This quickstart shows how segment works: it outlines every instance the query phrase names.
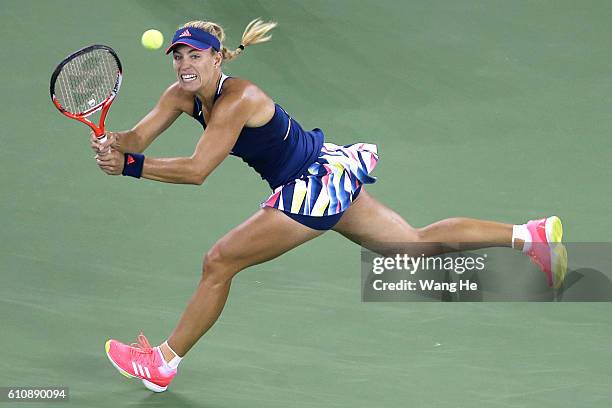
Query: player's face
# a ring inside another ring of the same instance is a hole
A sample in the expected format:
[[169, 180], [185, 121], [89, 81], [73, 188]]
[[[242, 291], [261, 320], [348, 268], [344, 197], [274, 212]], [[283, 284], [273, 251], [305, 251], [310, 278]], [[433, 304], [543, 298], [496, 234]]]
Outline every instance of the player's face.
[[208, 82], [213, 81], [215, 77], [214, 73], [219, 68], [220, 60], [218, 53], [213, 53], [210, 49], [202, 51], [194, 49], [186, 45], [180, 45], [173, 50], [173, 64], [177, 77], [180, 86], [186, 90], [195, 91], [204, 87]]

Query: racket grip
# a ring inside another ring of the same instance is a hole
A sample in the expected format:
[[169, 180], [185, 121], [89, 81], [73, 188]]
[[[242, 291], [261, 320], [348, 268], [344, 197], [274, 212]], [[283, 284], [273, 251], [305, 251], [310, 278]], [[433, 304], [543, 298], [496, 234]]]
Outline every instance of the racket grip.
[[[103, 134], [99, 136], [96, 135], [97, 138], [100, 143], [105, 143], [108, 139], [106, 135], [104, 134]], [[104, 155], [110, 153], [111, 148], [109, 145], [108, 147], [105, 151], [101, 152], [103, 151], [98, 152]]]

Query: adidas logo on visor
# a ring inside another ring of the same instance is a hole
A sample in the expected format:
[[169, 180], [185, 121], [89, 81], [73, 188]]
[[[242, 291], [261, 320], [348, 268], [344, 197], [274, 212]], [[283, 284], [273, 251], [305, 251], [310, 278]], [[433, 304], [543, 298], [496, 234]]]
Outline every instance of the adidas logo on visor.
[[190, 37], [191, 35], [191, 34], [188, 29], [184, 30], [179, 36], [180, 37]]

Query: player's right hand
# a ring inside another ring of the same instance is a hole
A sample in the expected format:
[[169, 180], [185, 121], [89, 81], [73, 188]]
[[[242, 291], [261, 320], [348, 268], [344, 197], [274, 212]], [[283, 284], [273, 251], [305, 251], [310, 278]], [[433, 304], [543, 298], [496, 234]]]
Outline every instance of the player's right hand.
[[100, 156], [107, 154], [110, 150], [111, 145], [116, 142], [116, 136], [114, 132], [106, 132], [106, 136], [107, 140], [102, 144], [92, 131], [90, 134], [90, 145], [95, 154], [102, 155]]

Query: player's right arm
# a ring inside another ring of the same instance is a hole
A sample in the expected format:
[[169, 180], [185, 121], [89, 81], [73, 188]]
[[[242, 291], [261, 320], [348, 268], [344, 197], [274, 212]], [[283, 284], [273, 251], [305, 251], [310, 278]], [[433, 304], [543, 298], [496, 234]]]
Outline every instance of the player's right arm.
[[90, 139], [90, 143], [93, 150], [97, 152], [102, 152], [107, 150], [109, 145], [114, 149], [123, 153], [130, 152], [134, 152], [138, 153], [142, 152], [162, 133], [177, 119], [184, 110], [182, 106], [185, 102], [180, 93], [177, 84], [173, 84], [163, 93], [158, 102], [153, 109], [130, 130], [119, 132], [106, 132], [108, 140], [104, 143], [100, 143], [94, 135]]

